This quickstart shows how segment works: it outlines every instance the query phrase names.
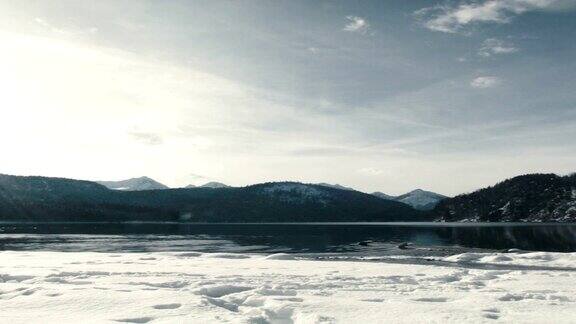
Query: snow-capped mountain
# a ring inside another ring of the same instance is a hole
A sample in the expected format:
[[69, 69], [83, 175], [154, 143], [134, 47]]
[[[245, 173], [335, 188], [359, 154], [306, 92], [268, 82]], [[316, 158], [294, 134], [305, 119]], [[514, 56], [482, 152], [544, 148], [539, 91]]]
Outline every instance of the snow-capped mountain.
[[[440, 194], [420, 189], [417, 189], [402, 195], [398, 196], [393, 196], [380, 192], [374, 192], [370, 194], [374, 196], [382, 199], [396, 201], [409, 205], [417, 209], [422, 210], [430, 210], [434, 208], [438, 202], [447, 197]], [[356, 191], [355, 189], [337, 184], [318, 183], [318, 185], [326, 187], [344, 190]]]
[[380, 192], [373, 192], [372, 195], [377, 197], [380, 198], [390, 200], [396, 200], [396, 197], [394, 196], [388, 195], [384, 193]]
[[194, 188], [226, 188], [231, 187], [227, 185], [219, 182], [209, 182], [202, 185], [198, 186], [191, 184], [186, 186], [185, 188], [189, 189]]
[[405, 194], [398, 196], [393, 196], [380, 192], [375, 192], [371, 194], [382, 199], [392, 200], [404, 203], [413, 207], [420, 210], [431, 210], [443, 199], [447, 198], [446, 196], [436, 193], [420, 189], [416, 189]]
[[231, 187], [227, 185], [219, 182], [216, 182], [212, 181], [214, 182], [209, 182], [203, 185], [199, 186], [199, 187], [204, 188], [224, 188]]
[[[353, 219], [357, 220], [364, 219], [381, 219], [406, 221], [422, 219], [427, 221], [429, 217], [424, 213], [417, 211], [403, 203], [378, 198], [366, 193], [349, 189], [341, 189], [336, 187], [319, 184], [310, 184], [295, 182], [272, 182], [253, 185], [244, 188], [248, 192], [252, 192], [263, 198], [265, 208], [275, 214], [277, 218], [286, 221], [317, 221], [319, 216], [313, 214], [323, 214], [322, 219], [335, 222]], [[284, 209], [290, 205], [290, 211]], [[255, 200], [260, 201], [261, 197]]]
[[446, 196], [436, 193], [419, 189], [417, 189], [403, 195], [397, 196], [395, 200], [409, 205], [417, 209], [424, 210], [430, 210], [434, 208], [441, 200], [447, 198]]
[[290, 182], [258, 184], [244, 187], [231, 187], [226, 189], [156, 190], [133, 191], [111, 190], [100, 184], [94, 182], [55, 178], [0, 175], [0, 221], [41, 221], [45, 222], [68, 221], [86, 222], [91, 221], [226, 222], [340, 222], [363, 221], [425, 221], [431, 218], [427, 215], [399, 202], [380, 199], [359, 191], [342, 190], [316, 185]]
[[105, 186], [110, 189], [116, 190], [131, 191], [153, 190], [166, 189], [170, 189], [167, 186], [148, 177], [144, 176], [143, 177], [127, 179], [128, 180], [114, 181], [97, 181], [97, 183]]
[[[488, 222], [576, 222], [576, 175], [562, 176], [551, 174], [532, 174], [516, 177], [472, 193], [449, 198], [422, 190], [415, 190], [404, 195], [384, 199], [375, 194], [368, 194], [353, 190], [344, 190], [320, 185], [291, 182], [264, 183], [243, 187], [231, 187], [225, 190], [149, 190], [168, 188], [146, 177], [119, 181], [98, 183], [71, 179], [0, 175], [0, 220], [77, 221], [168, 221], [235, 222], [392, 221], [422, 220]], [[409, 206], [424, 209], [435, 203], [435, 199], [442, 199], [431, 212], [420, 212]]]

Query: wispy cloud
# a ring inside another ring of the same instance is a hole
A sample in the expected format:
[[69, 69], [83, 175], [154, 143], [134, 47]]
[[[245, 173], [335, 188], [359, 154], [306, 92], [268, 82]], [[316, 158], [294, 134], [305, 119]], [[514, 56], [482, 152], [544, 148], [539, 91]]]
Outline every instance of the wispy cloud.
[[346, 18], [348, 22], [343, 29], [344, 31], [353, 32], [364, 34], [366, 34], [370, 29], [370, 24], [365, 18], [356, 16], [347, 16]]
[[416, 16], [421, 19], [424, 26], [430, 30], [449, 33], [454, 33], [463, 32], [465, 27], [473, 24], [482, 23], [507, 23], [511, 21], [512, 17], [531, 11], [542, 10], [553, 10], [570, 9], [574, 8], [575, 0], [487, 0], [489, 1], [461, 3], [455, 7], [443, 5], [425, 8], [417, 11]]
[[489, 38], [483, 42], [481, 47], [478, 52], [478, 55], [485, 57], [490, 57], [494, 55], [509, 54], [519, 51], [519, 49], [512, 44], [498, 39], [493, 38]]
[[503, 82], [500, 78], [493, 76], [481, 76], [476, 78], [471, 81], [470, 86], [473, 88], [481, 89], [490, 88], [497, 86]]
[[34, 18], [34, 22], [50, 32], [54, 34], [58, 34], [64, 36], [77, 36], [90, 34], [94, 34], [98, 33], [98, 28], [94, 27], [84, 28], [65, 28], [57, 27], [46, 20], [46, 19], [39, 17]]
[[210, 179], [209, 177], [202, 175], [194, 173], [190, 173], [189, 176], [194, 180], [201, 180]]

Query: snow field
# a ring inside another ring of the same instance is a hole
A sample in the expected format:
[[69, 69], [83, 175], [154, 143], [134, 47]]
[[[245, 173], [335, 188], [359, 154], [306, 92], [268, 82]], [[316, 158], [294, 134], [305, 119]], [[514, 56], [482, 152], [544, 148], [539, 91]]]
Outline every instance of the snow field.
[[[301, 260], [286, 254], [263, 256], [223, 253], [211, 254], [191, 252], [173, 253], [13, 252], [0, 252], [0, 323], [277, 323], [495, 323], [499, 322], [544, 323], [576, 323], [576, 254], [547, 253], [465, 254], [444, 258], [446, 266], [366, 262]], [[498, 270], [470, 267], [470, 262], [501, 265]], [[506, 270], [507, 264], [516, 266]]]

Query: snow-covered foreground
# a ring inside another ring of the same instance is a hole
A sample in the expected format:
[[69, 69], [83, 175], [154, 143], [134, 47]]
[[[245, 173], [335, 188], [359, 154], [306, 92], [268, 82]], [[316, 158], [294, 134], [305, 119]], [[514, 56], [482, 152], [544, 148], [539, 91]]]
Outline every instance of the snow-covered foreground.
[[[288, 255], [252, 256], [236, 254], [165, 253], [15, 252], [0, 252], [0, 323], [88, 323], [115, 322], [142, 323], [345, 323], [444, 323], [497, 322], [576, 323], [576, 254], [542, 253], [515, 254], [465, 254], [444, 259], [446, 266], [366, 262], [293, 260]], [[504, 265], [491, 270], [463, 266], [460, 262], [473, 262]]]

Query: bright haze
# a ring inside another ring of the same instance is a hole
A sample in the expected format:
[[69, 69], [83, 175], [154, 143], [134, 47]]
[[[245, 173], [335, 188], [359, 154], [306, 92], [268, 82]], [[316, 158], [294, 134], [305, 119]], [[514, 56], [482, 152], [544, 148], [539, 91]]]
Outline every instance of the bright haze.
[[174, 187], [218, 181], [233, 185], [282, 180], [337, 183], [363, 190], [400, 194], [418, 187], [450, 195], [473, 190], [517, 174], [536, 172], [568, 173], [576, 169], [576, 0], [382, 1], [35, 1], [0, 1], [0, 105], [1, 173], [54, 176], [96, 180], [116, 180], [145, 175]]

